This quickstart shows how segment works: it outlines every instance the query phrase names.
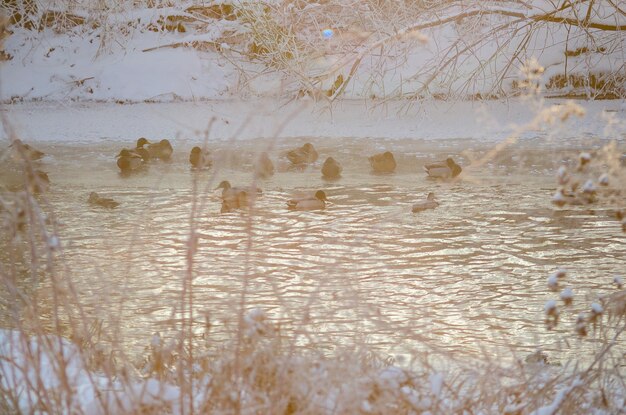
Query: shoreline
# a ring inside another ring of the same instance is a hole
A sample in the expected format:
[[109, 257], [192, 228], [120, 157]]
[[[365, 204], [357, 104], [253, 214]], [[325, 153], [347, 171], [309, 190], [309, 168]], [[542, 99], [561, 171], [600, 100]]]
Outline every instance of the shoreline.
[[[127, 140], [142, 136], [179, 138], [183, 137], [190, 142], [203, 142], [209, 121], [213, 121], [208, 137], [209, 141], [252, 140], [263, 138], [292, 139], [302, 137], [336, 138], [409, 139], [439, 140], [444, 139], [471, 139], [488, 142], [496, 142], [517, 134], [522, 139], [549, 136], [565, 140], [585, 139], [590, 137], [623, 140], [626, 133], [626, 103], [620, 100], [604, 101], [539, 100], [529, 101], [520, 99], [496, 101], [470, 102], [421, 101], [410, 106], [404, 101], [389, 101], [378, 103], [362, 100], [341, 100], [330, 106], [326, 103], [307, 100], [285, 102], [274, 99], [247, 100], [229, 99], [199, 102], [118, 104], [112, 103], [74, 102], [67, 103], [47, 101], [4, 105], [2, 109], [18, 135], [25, 140], [35, 142], [92, 143], [104, 140]], [[534, 128], [528, 128], [539, 111], [573, 101], [585, 110], [585, 116]], [[8, 140], [7, 131], [2, 130], [0, 140]]]

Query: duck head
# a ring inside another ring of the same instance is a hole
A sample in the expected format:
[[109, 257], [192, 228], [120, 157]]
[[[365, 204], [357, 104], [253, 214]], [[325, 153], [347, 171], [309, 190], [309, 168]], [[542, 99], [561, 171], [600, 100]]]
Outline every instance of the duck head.
[[141, 148], [145, 145], [148, 144], [152, 144], [144, 137], [140, 137], [137, 141], [136, 146], [137, 148]]
[[309, 153], [315, 150], [312, 144], [310, 143], [305, 143], [302, 147], [302, 148], [305, 152]]
[[429, 192], [427, 196], [427, 200], [431, 201], [435, 200], [435, 194], [433, 192]]
[[200, 155], [202, 153], [202, 149], [201, 148], [196, 146], [197, 147], [193, 147], [191, 151], [191, 154], [198, 155]]
[[324, 191], [322, 190], [318, 190], [315, 194], [315, 198], [322, 201], [326, 201], [328, 200]]
[[227, 190], [231, 188], [231, 184], [227, 180], [223, 181], [217, 186], [215, 190], [220, 189]]
[[129, 157], [131, 156], [131, 152], [127, 149], [122, 149], [118, 155], [117, 154], [116, 158], [125, 157]]

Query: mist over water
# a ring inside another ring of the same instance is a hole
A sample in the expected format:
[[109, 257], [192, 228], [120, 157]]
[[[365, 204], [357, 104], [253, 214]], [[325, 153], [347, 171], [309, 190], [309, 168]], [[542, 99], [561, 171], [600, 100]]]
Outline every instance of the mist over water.
[[[49, 155], [41, 164], [53, 183], [45, 197], [55, 212], [64, 249], [60, 259], [67, 270], [89, 317], [101, 319], [104, 329], [118, 334], [124, 348], [139, 353], [156, 330], [169, 337], [180, 318], [180, 293], [187, 267], [187, 250], [193, 197], [201, 208], [197, 221], [198, 246], [194, 264], [194, 301], [199, 341], [204, 327], [204, 315], [210, 315], [212, 342], [228, 339], [235, 330], [244, 280], [248, 280], [245, 308], [261, 307], [282, 324], [282, 329], [305, 348], [312, 338], [331, 349], [334, 343], [367, 342], [384, 354], [396, 355], [431, 347], [461, 355], [514, 351], [524, 354], [541, 347], [547, 350], [563, 349], [559, 333], [572, 332], [577, 312], [565, 313], [555, 335], [543, 326], [543, 303], [559, 295], [548, 291], [546, 277], [559, 266], [570, 271], [565, 285], [574, 288], [574, 310], [585, 311], [597, 295], [610, 292], [613, 275], [625, 273], [626, 239], [613, 215], [616, 203], [605, 202], [589, 207], [555, 209], [549, 201], [556, 188], [555, 169], [562, 163], [575, 161], [580, 148], [534, 140], [520, 142], [480, 168], [466, 169], [457, 182], [438, 182], [427, 179], [421, 167], [427, 162], [453, 156], [464, 166], [469, 164], [469, 152], [482, 155], [492, 146], [473, 140], [436, 140], [321, 139], [308, 137], [277, 141], [261, 139], [251, 142], [209, 144], [217, 162], [211, 171], [191, 173], [187, 160], [191, 145], [174, 143], [175, 150], [173, 163], [152, 163], [146, 171], [126, 178], [119, 175], [114, 155], [132, 142], [114, 141], [87, 146], [50, 143], [38, 146]], [[237, 185], [251, 184], [253, 155], [267, 148], [279, 171], [270, 179], [257, 182], [263, 190], [252, 211], [221, 214], [219, 193], [213, 190], [222, 179]], [[324, 189], [331, 203], [323, 212], [290, 212], [285, 203], [297, 191]], [[320, 154], [317, 164], [303, 171], [289, 171], [280, 154], [307, 141], [313, 142]], [[399, 166], [393, 175], [371, 175], [367, 156], [386, 150], [394, 151]], [[320, 166], [328, 155], [344, 165], [343, 178], [330, 183], [321, 179]], [[32, 282], [26, 274], [24, 282], [41, 300], [43, 310], [52, 308], [48, 281]], [[88, 205], [86, 200], [93, 190], [122, 204], [113, 211]], [[441, 205], [436, 209], [412, 215], [411, 206], [433, 191]], [[559, 353], [580, 353], [574, 343]], [[10, 183], [14, 173], [5, 169], [1, 176]]]

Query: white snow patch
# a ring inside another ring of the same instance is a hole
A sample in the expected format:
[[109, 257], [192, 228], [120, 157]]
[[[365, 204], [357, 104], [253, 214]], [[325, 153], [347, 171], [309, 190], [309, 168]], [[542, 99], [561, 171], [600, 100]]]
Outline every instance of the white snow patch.
[[60, 398], [54, 401], [54, 408], [64, 413], [80, 413], [86, 415], [101, 415], [118, 412], [131, 412], [138, 409], [143, 405], [171, 406], [173, 413], [179, 413], [178, 407], [180, 395], [179, 388], [154, 379], [139, 380], [132, 382], [113, 381], [90, 372], [86, 369], [79, 349], [69, 341], [57, 336], [43, 336], [30, 338], [20, 332], [12, 330], [0, 330], [0, 388], [13, 394], [17, 399], [18, 409], [24, 413], [34, 413], [41, 403], [41, 399]]
[[572, 300], [573, 296], [573, 291], [570, 287], [566, 287], [568, 288], [563, 289], [561, 293], [560, 294], [560, 298], [565, 301], [569, 301]]
[[601, 304], [597, 303], [592, 303], [591, 306], [591, 310], [593, 314], [599, 315], [603, 313], [604, 311], [604, 310]]
[[441, 373], [435, 373], [431, 375], [430, 374], [429, 379], [431, 387], [431, 391], [434, 396], [439, 397], [441, 393], [443, 387], [444, 381], [444, 375]]

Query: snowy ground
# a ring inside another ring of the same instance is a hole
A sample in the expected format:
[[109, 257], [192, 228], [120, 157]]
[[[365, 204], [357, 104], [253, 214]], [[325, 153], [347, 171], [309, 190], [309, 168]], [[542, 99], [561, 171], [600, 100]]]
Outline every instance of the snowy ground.
[[[552, 23], [532, 25], [512, 23], [505, 15], [512, 13], [530, 17], [549, 13], [553, 6], [540, 0], [524, 3], [514, 2], [474, 3], [441, 5], [442, 9], [419, 9], [388, 2], [378, 8], [368, 2], [284, 2], [272, 0], [263, 7], [257, 2], [236, 1], [237, 15], [194, 8], [191, 1], [172, 7], [134, 8], [130, 2], [119, 1], [116, 10], [102, 10], [89, 3], [56, 1], [54, 5], [40, 5], [33, 17], [34, 27], [12, 25], [12, 34], [5, 40], [4, 51], [9, 58], [0, 65], [0, 100], [7, 102], [34, 101], [180, 102], [267, 96], [293, 98], [305, 91], [323, 100], [334, 98], [386, 98], [506, 96], [516, 92], [514, 84], [530, 74], [524, 65], [534, 58], [542, 68], [539, 85], [564, 82], [562, 86], [552, 88], [551, 95], [573, 94], [579, 96], [623, 96], [626, 79], [624, 75], [625, 39], [614, 31]], [[624, 17], [609, 5], [593, 3], [592, 23], [623, 24]], [[580, 9], [564, 7], [563, 17], [572, 18], [587, 12], [584, 2]], [[580, 85], [567, 84], [564, 74], [582, 76]], [[58, 13], [54, 19], [48, 18], [52, 10]], [[83, 19], [74, 25], [71, 19]]]

